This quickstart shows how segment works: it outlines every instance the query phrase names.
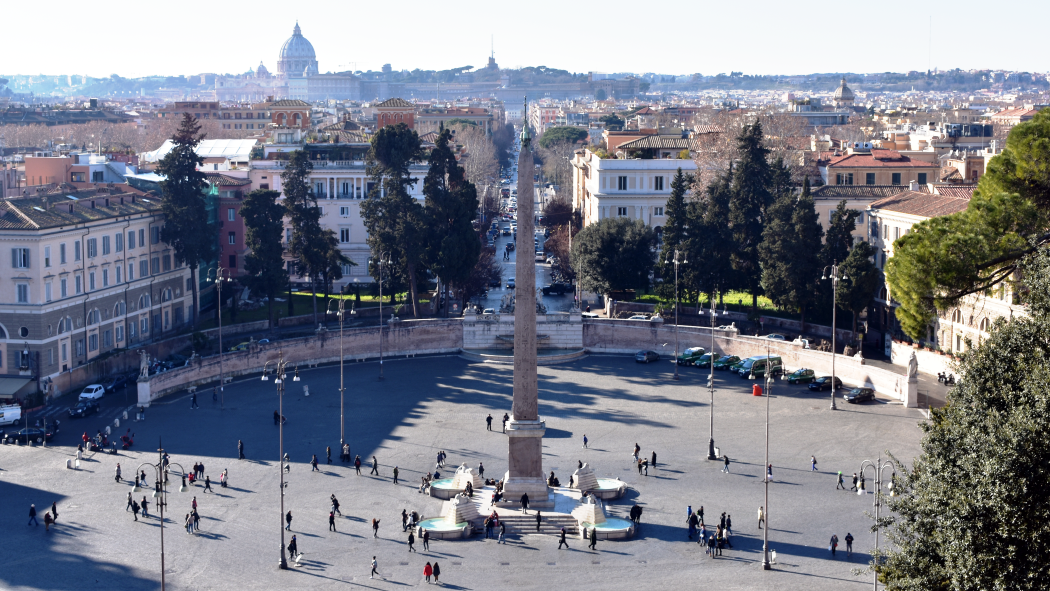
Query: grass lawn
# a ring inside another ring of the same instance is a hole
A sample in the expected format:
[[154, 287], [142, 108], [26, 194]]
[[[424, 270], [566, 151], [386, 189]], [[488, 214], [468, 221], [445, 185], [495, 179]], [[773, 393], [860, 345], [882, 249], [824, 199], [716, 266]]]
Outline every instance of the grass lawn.
[[[269, 319], [268, 307], [264, 301], [263, 305], [255, 310], [238, 309], [236, 321], [231, 318], [229, 306], [223, 309], [222, 318], [222, 326], [266, 320]], [[344, 295], [330, 294], [329, 298], [334, 300], [340, 298], [347, 300], [344, 304], [344, 309], [355, 308], [371, 308], [379, 306], [379, 298], [362, 294], [358, 303], [353, 294]], [[295, 315], [313, 314], [313, 298], [311, 292], [292, 292], [293, 304]], [[275, 317], [277, 320], [288, 316], [287, 291], [276, 296], [283, 301], [275, 301], [274, 306]], [[204, 314], [199, 325], [200, 330], [216, 328], [218, 324], [213, 310]], [[322, 292], [317, 295], [318, 314], [322, 314], [325, 306]], [[397, 306], [402, 306], [407, 298], [407, 294], [398, 294]], [[383, 307], [390, 307], [390, 299], [389, 295], [384, 294]], [[334, 314], [337, 309], [338, 303], [334, 303], [332, 309]], [[430, 299], [421, 299], [420, 303], [427, 303]]]
[[[722, 300], [728, 309], [736, 311], [745, 311], [751, 307], [751, 294], [740, 291], [726, 292]], [[662, 304], [673, 306], [673, 299], [665, 299], [655, 294], [646, 294], [635, 298], [635, 302], [654, 304]], [[759, 309], [780, 314], [788, 314], [777, 309], [769, 298], [759, 295], [758, 302]], [[695, 306], [697, 300], [683, 301], [678, 302], [684, 306]], [[706, 305], [708, 301], [708, 294], [701, 294], [700, 302]]]

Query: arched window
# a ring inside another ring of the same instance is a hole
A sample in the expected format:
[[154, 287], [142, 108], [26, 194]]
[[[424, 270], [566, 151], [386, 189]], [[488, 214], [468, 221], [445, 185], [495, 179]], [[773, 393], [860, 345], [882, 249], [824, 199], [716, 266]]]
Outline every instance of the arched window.
[[99, 309], [94, 309], [88, 313], [88, 326], [93, 325], [99, 323], [101, 319], [101, 315]]
[[956, 309], [952, 314], [951, 321], [954, 323], [961, 323], [962, 321], [962, 314], [960, 310]]
[[139, 299], [139, 309], [149, 308], [151, 305], [151, 299], [149, 294], [142, 294]]
[[285, 125], [286, 119], [285, 114], [283, 113], [278, 113], [276, 116], [276, 121], [278, 125], [283, 126]]
[[172, 291], [169, 287], [163, 291], [162, 298], [162, 302], [167, 302], [172, 300]]
[[989, 319], [988, 318], [984, 318], [982, 319], [981, 319], [979, 327], [980, 331], [984, 332], [988, 332], [990, 325]]
[[299, 126], [301, 122], [301, 116], [299, 113], [295, 113], [294, 115], [293, 113], [292, 120], [293, 126]]
[[126, 312], [126, 304], [123, 302], [119, 302], [114, 306], [113, 316], [118, 317], [124, 315]]

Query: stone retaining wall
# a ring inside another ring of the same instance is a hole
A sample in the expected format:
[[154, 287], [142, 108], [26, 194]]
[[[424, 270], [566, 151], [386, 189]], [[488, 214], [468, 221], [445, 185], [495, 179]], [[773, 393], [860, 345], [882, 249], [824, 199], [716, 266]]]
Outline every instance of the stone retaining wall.
[[[514, 318], [512, 314], [477, 315], [472, 313], [466, 313], [463, 318], [463, 348], [469, 350], [504, 349], [513, 350]], [[537, 343], [539, 348], [548, 349], [568, 349], [579, 350], [583, 348], [582, 316], [578, 312], [568, 314], [550, 314], [537, 316]]]
[[910, 344], [893, 342], [891, 350], [891, 362], [895, 365], [907, 367], [911, 353], [915, 353], [918, 367], [918, 371], [934, 376], [940, 373], [953, 373], [959, 378], [959, 372], [951, 366], [952, 360], [949, 356], [914, 348]]

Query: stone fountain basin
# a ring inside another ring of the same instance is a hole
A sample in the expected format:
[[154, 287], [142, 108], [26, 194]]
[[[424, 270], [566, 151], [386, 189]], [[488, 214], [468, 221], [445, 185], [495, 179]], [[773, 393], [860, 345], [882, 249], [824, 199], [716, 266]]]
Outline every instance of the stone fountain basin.
[[[605, 522], [597, 525], [597, 531], [596, 538], [609, 540], [616, 539], [626, 539], [632, 537], [635, 532], [635, 523], [629, 520], [615, 517], [607, 517]], [[591, 528], [595, 527], [593, 523], [579, 522], [581, 538], [588, 539], [584, 537], [584, 531], [589, 537]]]
[[444, 478], [432, 481], [429, 491], [430, 496], [445, 500], [453, 499], [459, 493], [464, 492], [464, 488], [453, 487], [453, 478]]
[[605, 500], [610, 499], [618, 499], [624, 495], [627, 488], [626, 483], [617, 479], [598, 478], [598, 489], [590, 489], [591, 493], [598, 498]]
[[428, 531], [432, 539], [458, 539], [470, 536], [472, 530], [472, 526], [470, 522], [465, 522], [452, 524], [439, 517], [440, 518], [431, 518], [420, 521], [416, 529], [416, 535], [417, 539], [421, 539], [423, 528]]

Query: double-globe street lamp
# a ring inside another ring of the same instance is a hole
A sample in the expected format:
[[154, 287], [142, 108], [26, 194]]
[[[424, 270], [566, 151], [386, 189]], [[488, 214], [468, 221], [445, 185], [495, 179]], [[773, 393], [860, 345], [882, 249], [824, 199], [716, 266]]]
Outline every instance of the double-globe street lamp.
[[[717, 456], [715, 452], [715, 448], [713, 434], [713, 416], [714, 394], [714, 365], [715, 359], [714, 355], [715, 333], [715, 320], [718, 314], [712, 293], [711, 302], [711, 306], [709, 312], [711, 320], [711, 348], [709, 353], [710, 373], [708, 384], [710, 397], [709, 410], [709, 422], [710, 434], [707, 460], [716, 460]], [[723, 314], [727, 313], [723, 310]]]
[[[768, 541], [768, 534], [770, 526], [768, 492], [769, 492], [770, 476], [767, 471], [770, 465], [769, 458], [769, 401], [771, 394], [771, 387], [773, 379], [770, 358], [770, 345], [767, 341], [766, 347], [767, 351], [764, 373], [766, 387], [763, 394], [766, 399], [765, 434], [765, 461], [763, 467], [764, 489], [764, 509], [765, 527], [763, 531], [763, 557], [762, 566], [763, 570], [770, 570], [771, 566]], [[755, 380], [754, 363], [749, 378]]]
[[882, 495], [881, 490], [885, 470], [889, 469], [891, 473], [891, 479], [889, 485], [890, 496], [895, 496], [894, 487], [895, 465], [889, 460], [883, 462], [881, 456], [874, 462], [865, 459], [861, 464], [860, 471], [862, 478], [866, 469], [871, 469], [874, 473], [875, 488], [874, 492], [875, 548], [874, 557], [873, 590], [878, 591], [878, 568], [881, 563], [881, 557], [878, 550], [879, 544], [880, 515], [881, 499]]
[[220, 408], [224, 411], [224, 382], [223, 359], [222, 330], [221, 308], [223, 303], [221, 292], [223, 283], [233, 281], [231, 273], [229, 269], [219, 266], [214, 269], [210, 270], [208, 274], [208, 281], [212, 281], [216, 284], [217, 294], [217, 307], [219, 339], [219, 352], [220, 370], [218, 390], [220, 398]]
[[[670, 260], [665, 261], [666, 264], [673, 264], [675, 271], [675, 348], [674, 357], [675, 371], [673, 379], [679, 380], [679, 371], [678, 367], [680, 362], [679, 358], [678, 309], [678, 284], [679, 266], [688, 262], [685, 258], [685, 253], [675, 249]], [[681, 254], [682, 260], [678, 259]]]
[[[166, 486], [168, 481], [167, 477], [171, 465], [177, 466], [181, 472], [182, 483], [178, 492], [186, 492], [186, 473], [181, 464], [167, 461], [161, 440], [159, 440], [158, 457], [158, 462], [154, 464], [147, 462], [139, 465], [136, 471], [136, 475], [143, 471], [144, 467], [149, 466], [154, 470], [155, 478], [155, 488], [152, 496], [156, 499], [156, 505], [159, 509], [160, 527], [161, 582], [163, 591], [166, 585], [165, 572], [164, 529], [165, 520], [164, 511], [167, 504], [167, 496]], [[140, 486], [138, 478], [136, 476], [136, 484], [132, 492], [140, 492]], [[146, 486], [143, 481], [141, 486]]]
[[[345, 443], [344, 416], [344, 361], [343, 338], [343, 332], [345, 313], [345, 299], [341, 295], [338, 299], [338, 310], [337, 315], [339, 319], [340, 366], [340, 386], [339, 390], [340, 394], [340, 456], [343, 457], [342, 451]], [[326, 311], [326, 315], [330, 313], [332, 305], [337, 300], [329, 300], [328, 310]], [[352, 309], [348, 312], [352, 316], [356, 314], [356, 310]]]
[[839, 273], [839, 269], [836, 263], [824, 268], [821, 280], [831, 279], [833, 287], [833, 300], [832, 343], [832, 358], [831, 395], [831, 410], [837, 410], [835, 399], [836, 391], [835, 361], [836, 355], [836, 341], [837, 329], [836, 325], [837, 313], [837, 287], [840, 280], [848, 279], [845, 275]]
[[[275, 377], [274, 383], [277, 387], [279, 402], [278, 418], [279, 432], [279, 459], [280, 489], [280, 510], [279, 521], [281, 540], [279, 569], [287, 569], [287, 563], [285, 551], [284, 522], [284, 502], [285, 490], [284, 475], [285, 471], [283, 445], [283, 426], [284, 422], [283, 407], [283, 396], [287, 379], [286, 370], [287, 363], [282, 357], [276, 361], [268, 361], [264, 364], [261, 381], [268, 381], [267, 365], [275, 363], [274, 373]], [[298, 382], [300, 378], [296, 366], [293, 381]]]

